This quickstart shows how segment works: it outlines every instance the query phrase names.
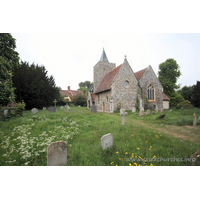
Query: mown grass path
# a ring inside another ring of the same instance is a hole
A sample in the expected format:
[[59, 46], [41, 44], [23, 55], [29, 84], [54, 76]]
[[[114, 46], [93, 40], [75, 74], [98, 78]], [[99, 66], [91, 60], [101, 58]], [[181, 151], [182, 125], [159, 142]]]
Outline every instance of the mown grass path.
[[[172, 125], [158, 124], [145, 121], [146, 122], [137, 119], [133, 119], [127, 116], [126, 115], [125, 123], [134, 124], [135, 124], [136, 127], [142, 126], [147, 128], [150, 129], [158, 131], [168, 135], [170, 135], [173, 137], [180, 138], [189, 141], [191, 141], [197, 144], [200, 144], [200, 126], [194, 126], [196, 127], [190, 126], [180, 126]], [[110, 115], [116, 119], [120, 121], [118, 122], [121, 123], [121, 116], [105, 113], [105, 114], [110, 116]]]

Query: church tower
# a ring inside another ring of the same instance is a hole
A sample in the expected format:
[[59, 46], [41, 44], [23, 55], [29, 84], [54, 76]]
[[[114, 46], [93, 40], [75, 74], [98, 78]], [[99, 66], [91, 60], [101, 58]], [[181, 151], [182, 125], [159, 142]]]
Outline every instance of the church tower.
[[106, 74], [108, 72], [116, 67], [116, 64], [112, 63], [109, 63], [109, 62], [104, 49], [103, 50], [100, 60], [93, 68], [93, 92], [95, 92], [95, 91], [102, 80]]

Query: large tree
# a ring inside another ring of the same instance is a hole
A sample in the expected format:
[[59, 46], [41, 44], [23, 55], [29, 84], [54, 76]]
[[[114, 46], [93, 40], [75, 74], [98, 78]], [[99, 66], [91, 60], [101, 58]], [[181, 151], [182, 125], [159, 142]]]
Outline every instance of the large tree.
[[13, 38], [11, 34], [7, 33], [0, 33], [0, 70], [1, 68], [0, 75], [0, 105], [6, 106], [8, 104], [12, 101], [15, 101], [14, 89], [12, 79], [14, 69], [15, 69], [18, 67], [19, 63], [19, 56], [18, 52], [15, 51], [16, 45], [15, 39]]
[[165, 94], [170, 97], [174, 95], [176, 89], [181, 88], [179, 87], [181, 86], [177, 85], [177, 81], [181, 74], [180, 70], [180, 66], [177, 64], [176, 60], [172, 59], [167, 59], [167, 60], [159, 65], [158, 78], [162, 85], [164, 90]]
[[53, 105], [53, 100], [55, 99], [59, 100], [60, 96], [59, 89], [60, 88], [56, 87], [55, 82], [53, 76], [48, 77], [47, 72], [44, 66], [39, 66], [34, 64], [33, 62], [30, 66], [28, 62], [22, 62], [21, 60], [21, 62], [18, 69], [15, 69], [13, 78], [13, 82], [16, 89], [17, 100], [21, 101], [22, 99], [26, 104], [26, 109], [31, 109], [35, 107], [38, 108], [46, 107], [52, 105]]
[[192, 100], [193, 93], [194, 89], [194, 85], [192, 86], [186, 86], [182, 87], [179, 91], [178, 89], [178, 93], [182, 95], [183, 96], [185, 100], [187, 100], [191, 102]]
[[87, 88], [89, 92], [93, 92], [93, 83], [89, 81], [84, 81], [86, 82], [80, 82], [79, 85], [80, 88], [83, 87]]
[[198, 80], [196, 85], [194, 85], [193, 95], [192, 100], [192, 104], [196, 107], [200, 107], [200, 80], [199, 82]]

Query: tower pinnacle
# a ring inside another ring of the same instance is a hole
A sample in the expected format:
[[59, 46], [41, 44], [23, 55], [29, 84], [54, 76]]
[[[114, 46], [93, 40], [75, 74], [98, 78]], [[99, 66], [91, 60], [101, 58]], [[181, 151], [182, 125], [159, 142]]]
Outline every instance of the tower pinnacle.
[[109, 62], [104, 49], [103, 47], [103, 51], [101, 56], [100, 61], [105, 62]]

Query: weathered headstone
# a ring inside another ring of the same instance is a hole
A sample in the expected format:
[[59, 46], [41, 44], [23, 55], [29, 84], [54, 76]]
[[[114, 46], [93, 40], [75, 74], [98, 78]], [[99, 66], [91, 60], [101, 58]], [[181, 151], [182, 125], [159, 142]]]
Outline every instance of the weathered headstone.
[[80, 104], [79, 107], [81, 107]]
[[63, 107], [63, 106], [61, 106], [60, 108], [62, 111]]
[[146, 115], [149, 115], [150, 114], [150, 110], [148, 109], [146, 113]]
[[59, 102], [55, 100], [57, 99], [55, 99], [53, 102], [55, 103], [55, 108], [56, 106], [56, 102]]
[[155, 109], [155, 113], [158, 113], [158, 109]]
[[181, 110], [183, 110], [183, 107], [181, 107]]
[[43, 110], [46, 110], [46, 107], [43, 107]]
[[69, 112], [70, 108], [67, 104], [67, 109]]
[[8, 110], [4, 110], [4, 116], [7, 116]]
[[144, 110], [140, 110], [139, 117], [142, 116], [143, 116], [144, 112]]
[[92, 107], [91, 105], [91, 111], [92, 113], [96, 113], [97, 111], [97, 106], [93, 105]]
[[56, 107], [49, 107], [48, 110], [50, 112], [56, 112]]
[[132, 109], [132, 113], [135, 113], [136, 112], [136, 108], [134, 106]]
[[165, 113], [159, 116], [160, 119], [164, 117], [165, 115]]
[[168, 111], [171, 112], [172, 112], [172, 110]]
[[101, 145], [103, 150], [104, 150], [113, 146], [113, 136], [110, 132], [109, 134], [103, 135], [101, 138]]
[[47, 148], [47, 166], [62, 166], [66, 165], [67, 161], [67, 146], [65, 142], [63, 141], [57, 141], [59, 142], [54, 142], [50, 144]]
[[34, 114], [36, 114], [38, 111], [38, 109], [34, 108], [30, 111]]
[[193, 117], [193, 126], [196, 126], [196, 114], [194, 112]]
[[144, 107], [141, 107], [140, 110], [143, 111], [144, 111]]
[[126, 124], [125, 123], [125, 115], [128, 115], [128, 113], [124, 111], [126, 110], [122, 108], [120, 110], [120, 116], [122, 116], [122, 125]]

